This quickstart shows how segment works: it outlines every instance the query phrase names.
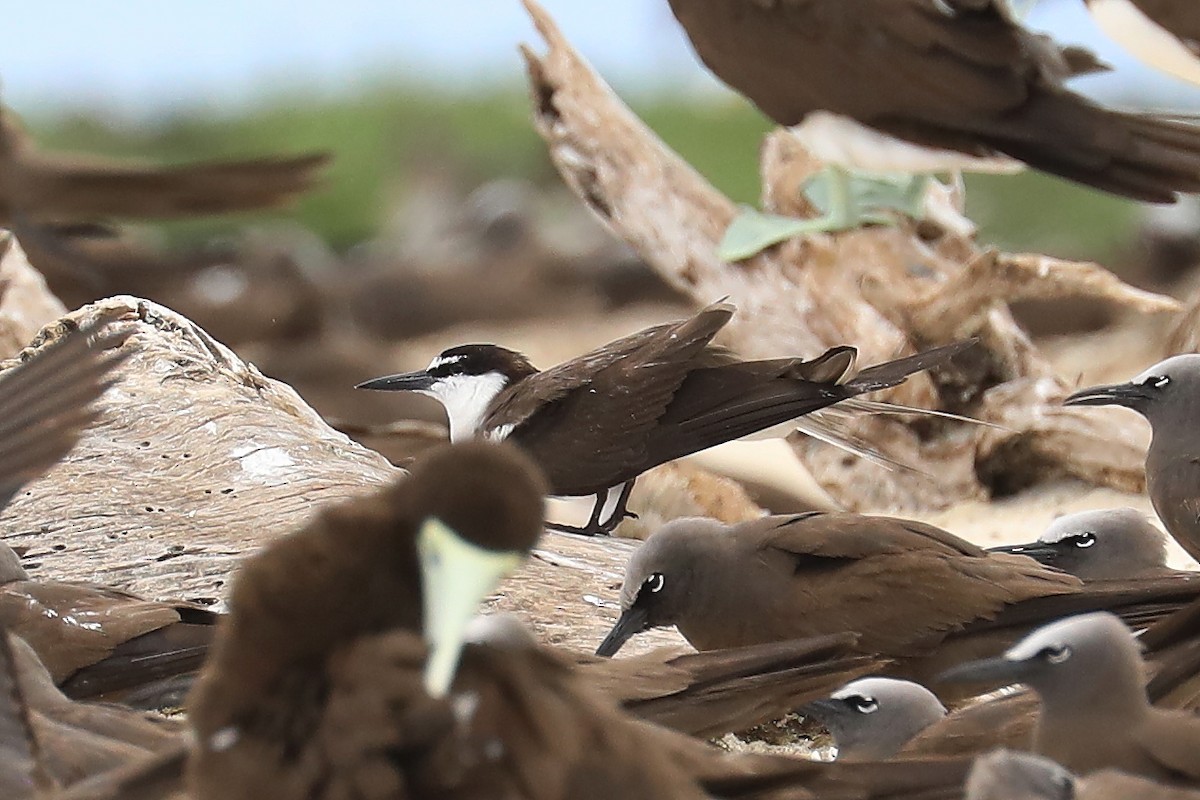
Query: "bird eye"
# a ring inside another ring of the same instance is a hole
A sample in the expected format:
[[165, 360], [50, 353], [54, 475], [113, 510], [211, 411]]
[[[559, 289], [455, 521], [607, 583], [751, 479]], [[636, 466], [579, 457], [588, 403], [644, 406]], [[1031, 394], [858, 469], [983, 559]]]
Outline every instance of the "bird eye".
[[856, 695], [846, 698], [845, 702], [849, 705], [856, 711], [863, 714], [870, 714], [878, 710], [878, 703], [873, 697]]
[[1085, 532], [1085, 533], [1069, 537], [1072, 544], [1077, 548], [1087, 548], [1092, 546], [1096, 543], [1096, 538], [1094, 534], [1090, 532]]
[[1059, 664], [1064, 662], [1070, 658], [1072, 653], [1070, 648], [1064, 645], [1055, 647], [1046, 647], [1039, 652], [1039, 657], [1048, 662], [1054, 664]]
[[1158, 376], [1152, 375], [1143, 380], [1140, 384], [1145, 387], [1160, 389], [1169, 384], [1170, 378], [1164, 375]]
[[665, 584], [665, 579], [662, 573], [653, 573], [643, 582], [643, 588], [652, 593], [656, 593], [662, 590]]

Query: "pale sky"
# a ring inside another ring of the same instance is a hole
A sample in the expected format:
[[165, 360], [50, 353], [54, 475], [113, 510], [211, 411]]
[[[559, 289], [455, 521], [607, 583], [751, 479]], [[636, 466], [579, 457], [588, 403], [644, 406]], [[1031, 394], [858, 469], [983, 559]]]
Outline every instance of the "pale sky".
[[[153, 116], [177, 107], [208, 107], [215, 113], [234, 109], [275, 88], [299, 87], [334, 92], [375, 79], [437, 80], [453, 85], [489, 81], [518, 83], [522, 78], [516, 43], [536, 39], [518, 0], [156, 0], [90, 0], [84, 3], [49, 0], [23, 4], [21, 13], [6, 15], [0, 58], [0, 78], [4, 99], [20, 111], [79, 105], [135, 116]], [[580, 50], [623, 90], [711, 85], [692, 56], [664, 0], [542, 0]], [[1116, 75], [1078, 81], [1077, 88], [1109, 97], [1119, 94], [1146, 98], [1147, 104], [1200, 108], [1200, 92], [1142, 67], [1099, 34], [1083, 10], [1082, 0], [1046, 0], [1035, 9], [1028, 22], [1065, 40], [1086, 43], [1119, 69]]]

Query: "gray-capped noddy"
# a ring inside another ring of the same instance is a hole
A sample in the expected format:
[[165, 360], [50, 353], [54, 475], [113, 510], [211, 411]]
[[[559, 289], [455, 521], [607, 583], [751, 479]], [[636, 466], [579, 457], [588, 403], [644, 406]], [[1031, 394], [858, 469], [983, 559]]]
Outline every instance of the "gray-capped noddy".
[[1096, 771], [1084, 777], [1077, 777], [1052, 760], [1032, 753], [1010, 750], [995, 750], [976, 759], [966, 780], [964, 800], [1132, 800], [1200, 800], [1200, 787], [1184, 788], [1166, 784], [1113, 769]]
[[669, 2], [704, 65], [781, 125], [797, 126], [812, 151], [826, 163], [854, 161], [865, 168], [919, 171], [984, 168], [983, 160], [1003, 156], [1062, 177], [1131, 198], [1171, 203], [1176, 193], [1200, 190], [1200, 128], [1163, 117], [1106, 109], [1065, 88], [1062, 50], [1020, 27], [1003, 0], [677, 0]]
[[856, 680], [838, 689], [827, 698], [809, 703], [798, 710], [802, 714], [813, 717], [823, 724], [834, 738], [838, 760], [878, 760], [890, 758], [900, 751], [919, 732], [946, 716], [947, 710], [933, 693], [923, 686], [914, 682], [883, 677], [869, 677]]
[[1034, 627], [1064, 615], [1099, 609], [1115, 610], [1141, 628], [1195, 599], [1200, 591], [1200, 577], [1186, 576], [1087, 583], [1023, 556], [991, 553], [933, 526], [911, 520], [846, 513], [812, 513], [764, 518], [731, 525], [707, 519], [680, 519], [658, 529], [631, 557], [621, 589], [621, 616], [596, 652], [612, 656], [632, 636], [651, 627], [674, 626], [700, 650], [850, 630], [859, 634], [859, 651], [891, 658], [895, 663], [884, 673], [927, 683], [937, 672], [962, 660], [1000, 652]]
[[1084, 0], [1089, 12], [1105, 33], [1142, 61], [1181, 80], [1200, 85], [1200, 22], [1193, 0]]
[[913, 374], [944, 363], [973, 343], [960, 342], [853, 372], [855, 348], [837, 347], [810, 361], [793, 358], [742, 362], [711, 343], [713, 338], [730, 320], [734, 306], [715, 302], [688, 319], [647, 328], [547, 370], [538, 371], [523, 354], [490, 344], [461, 345], [440, 353], [425, 370], [373, 379], [356, 388], [419, 392], [437, 398], [446, 409], [452, 441], [479, 438], [512, 442], [531, 455], [545, 473], [553, 495], [597, 497], [590, 521], [583, 529], [553, 524], [556, 529], [590, 534], [610, 532], [625, 515], [625, 502], [638, 475], [662, 463], [793, 420], [858, 395], [894, 386]]
[[888, 672], [918, 679], [932, 677], [941, 659], [956, 657], [944, 647], [946, 638], [968, 632], [972, 624], [996, 617], [1008, 606], [1027, 600], [1076, 592], [1081, 585], [1077, 578], [1047, 568], [1026, 557], [990, 553], [934, 526], [911, 520], [847, 513], [811, 513], [768, 517], [732, 525], [701, 518], [677, 519], [656, 531], [630, 558], [621, 592], [621, 616], [596, 652], [613, 656], [630, 637], [648, 628], [674, 625], [693, 646], [702, 650], [850, 630], [860, 634], [860, 651], [905, 660], [904, 670]]
[[943, 674], [942, 681], [999, 684], [1024, 683], [1038, 694], [1041, 704], [1033, 741], [1035, 751], [1082, 775], [1108, 767], [1162, 781], [1200, 781], [1200, 717], [1180, 711], [1152, 707], [1145, 690], [1145, 669], [1135, 637], [1117, 617], [1106, 612], [1095, 612], [1058, 620], [1034, 631], [999, 657], [963, 664]]
[[978, 757], [972, 766], [964, 787], [965, 800], [1075, 800], [1075, 775], [1051, 759], [1031, 753], [1004, 749], [999, 749]]
[[1166, 566], [1166, 536], [1147, 519], [1145, 514], [1133, 508], [1123, 507], [1084, 511], [1065, 515], [1053, 521], [1039, 537], [1037, 542], [989, 548], [989, 551], [1026, 555], [1048, 565], [1072, 574], [1086, 581], [1162, 576], [1180, 572]]
[[1075, 392], [1064, 400], [1064, 405], [1116, 405], [1132, 409], [1143, 415], [1152, 426], [1152, 438], [1146, 461], [1147, 490], [1154, 508], [1170, 535], [1194, 558], [1200, 558], [1200, 355], [1188, 354], [1171, 357], [1149, 368], [1127, 383], [1092, 387]]

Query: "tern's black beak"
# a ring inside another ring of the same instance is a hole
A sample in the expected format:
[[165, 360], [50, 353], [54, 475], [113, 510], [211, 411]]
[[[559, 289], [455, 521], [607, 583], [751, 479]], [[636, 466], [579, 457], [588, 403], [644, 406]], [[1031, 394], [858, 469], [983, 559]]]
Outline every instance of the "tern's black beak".
[[1015, 660], [1003, 657], [996, 657], [964, 663], [943, 672], [935, 678], [936, 683], [955, 684], [980, 684], [999, 687], [1022, 682], [1028, 672], [1029, 662], [1022, 660]]
[[1041, 542], [1000, 546], [988, 548], [988, 552], [1024, 555], [1032, 558], [1045, 565], [1052, 566], [1060, 554], [1060, 550], [1053, 545]]
[[369, 380], [356, 385], [355, 389], [364, 389], [390, 391], [419, 391], [428, 389], [434, 384], [435, 380], [426, 370], [386, 376]]
[[1064, 399], [1063, 404], [1067, 406], [1078, 405], [1115, 405], [1134, 408], [1145, 401], [1151, 399], [1145, 387], [1132, 383], [1125, 383], [1087, 388], [1074, 393]]
[[612, 629], [599, 646], [595, 654], [602, 657], [611, 657], [616, 654], [626, 641], [642, 631], [649, 629], [648, 612], [645, 608], [635, 605], [624, 611]]

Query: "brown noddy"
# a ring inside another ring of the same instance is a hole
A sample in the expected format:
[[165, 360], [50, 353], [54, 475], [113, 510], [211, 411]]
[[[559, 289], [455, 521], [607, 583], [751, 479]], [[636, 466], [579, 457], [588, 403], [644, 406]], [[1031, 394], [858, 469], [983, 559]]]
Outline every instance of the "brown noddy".
[[917, 521], [847, 513], [814, 513], [768, 517], [731, 525], [700, 518], [675, 520], [654, 533], [630, 558], [621, 592], [621, 616], [598, 649], [598, 655], [614, 655], [628, 638], [648, 628], [674, 625], [693, 646], [702, 650], [850, 630], [859, 634], [859, 651], [889, 658], [896, 663], [884, 672], [925, 683], [968, 653], [974, 658], [999, 652], [1033, 628], [1063, 615], [1110, 608], [1141, 628], [1198, 597], [1200, 577], [1191, 575], [1089, 584], [1023, 556], [988, 552], [941, 529]]
[[1111, 769], [1094, 772], [1085, 777], [1077, 777], [1052, 760], [1032, 753], [1009, 750], [997, 750], [977, 758], [965, 783], [965, 800], [1132, 800], [1200, 800], [1200, 787], [1181, 788]]
[[1131, 508], [1124, 507], [1084, 511], [1065, 515], [1053, 521], [1034, 543], [992, 547], [988, 551], [1027, 555], [1042, 563], [1070, 573], [1086, 581], [1161, 576], [1180, 572], [1166, 566], [1167, 553], [1165, 535], [1147, 519], [1144, 513]]
[[914, 682], [882, 677], [870, 677], [853, 681], [834, 692], [827, 698], [809, 703], [798, 710], [806, 716], [813, 717], [823, 724], [834, 738], [838, 760], [878, 760], [890, 758], [901, 750], [918, 733], [946, 716], [947, 710], [931, 691]]
[[999, 749], [976, 758], [972, 766], [964, 787], [965, 800], [1075, 800], [1076, 778], [1067, 769], [1049, 758], [1031, 753], [1004, 749]]
[[670, 0], [671, 7], [704, 65], [780, 125], [795, 126], [809, 147], [822, 161], [912, 172], [995, 167], [999, 155], [1065, 178], [1138, 200], [1172, 202], [1176, 193], [1200, 190], [1200, 128], [1161, 116], [1125, 113], [1104, 108], [1064, 87], [1063, 51], [1019, 26], [1003, 0], [695, 0]]
[[1089, 12], [1105, 33], [1142, 61], [1181, 80], [1200, 85], [1200, 19], [1192, 0], [1084, 0]]
[[1116, 616], [1105, 612], [1095, 612], [1058, 620], [1034, 631], [999, 657], [966, 663], [943, 674], [942, 681], [999, 684], [1024, 683], [1038, 694], [1041, 704], [1033, 742], [1035, 751], [1082, 775], [1110, 767], [1161, 781], [1200, 781], [1200, 719], [1191, 713], [1154, 707], [1146, 695], [1144, 666], [1135, 636]]
[[1194, 558], [1200, 558], [1200, 424], [1200, 407], [1194, 400], [1200, 396], [1200, 354], [1187, 354], [1171, 357], [1149, 368], [1127, 383], [1092, 387], [1075, 392], [1064, 400], [1064, 405], [1117, 405], [1137, 411], [1149, 421], [1152, 429], [1152, 438], [1146, 461], [1147, 490], [1154, 508], [1169, 534]]
[[541, 372], [520, 353], [490, 344], [463, 345], [443, 351], [423, 370], [378, 378], [359, 384], [357, 388], [394, 391], [416, 391], [436, 398], [446, 408], [452, 441], [479, 438], [512, 442], [534, 458], [545, 474], [555, 496], [596, 496], [592, 517], [583, 529], [555, 524], [555, 529], [592, 534], [609, 532], [626, 516], [625, 503], [638, 475], [656, 465], [786, 423], [838, 441], [838, 437], [816, 418], [797, 419], [866, 393], [898, 385], [913, 374], [940, 365], [972, 345], [974, 341], [959, 342], [853, 372], [856, 349], [836, 346], [810, 362], [795, 358], [743, 362], [711, 342], [734, 314], [734, 306], [718, 301], [686, 319], [648, 328]]

